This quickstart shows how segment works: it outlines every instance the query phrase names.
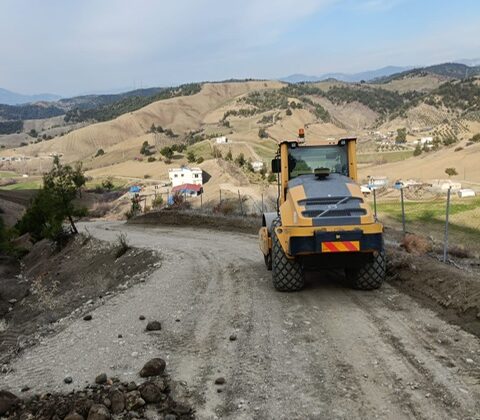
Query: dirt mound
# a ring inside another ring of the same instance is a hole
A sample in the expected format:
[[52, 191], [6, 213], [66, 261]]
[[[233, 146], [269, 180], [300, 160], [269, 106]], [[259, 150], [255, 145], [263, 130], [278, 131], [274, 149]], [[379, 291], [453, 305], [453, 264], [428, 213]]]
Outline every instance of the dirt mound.
[[32, 250], [23, 260], [24, 269], [20, 273], [12, 269], [2, 274], [0, 301], [0, 320], [4, 326], [0, 331], [0, 360], [5, 360], [14, 353], [36, 342], [39, 337], [50, 330], [53, 324], [77, 310], [76, 317], [93, 308], [96, 302], [100, 303], [116, 289], [121, 289], [136, 282], [150, 271], [159, 258], [153, 251], [130, 248], [122, 250], [123, 254], [118, 257], [120, 244], [109, 244], [80, 234], [70, 241], [66, 247], [59, 252], [46, 240], [37, 243]]
[[406, 234], [402, 241], [401, 245], [408, 253], [420, 255], [424, 255], [432, 250], [432, 245], [430, 241], [423, 237], [413, 234]]
[[148, 213], [129, 220], [128, 223], [133, 224], [152, 224], [176, 226], [193, 226], [204, 229], [212, 229], [257, 234], [261, 224], [261, 219], [257, 217], [226, 216], [217, 214], [205, 214], [195, 211], [185, 211], [163, 210], [161, 211]]
[[[388, 252], [388, 270], [390, 283], [402, 291], [417, 299], [424, 305], [433, 309], [448, 321], [456, 324], [475, 335], [480, 336], [480, 278], [477, 273], [462, 270], [450, 265], [445, 264], [428, 255], [409, 254], [396, 248], [389, 247]], [[420, 244], [415, 240], [408, 241], [415, 251], [425, 251], [424, 243]]]

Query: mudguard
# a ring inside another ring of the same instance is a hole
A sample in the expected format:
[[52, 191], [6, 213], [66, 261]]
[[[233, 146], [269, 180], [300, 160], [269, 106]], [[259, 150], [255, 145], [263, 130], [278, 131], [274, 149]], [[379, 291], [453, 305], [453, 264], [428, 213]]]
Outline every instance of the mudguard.
[[263, 215], [263, 219], [262, 226], [267, 227], [267, 229], [270, 236], [271, 234], [271, 230], [273, 221], [278, 217], [279, 217], [277, 212], [271, 212], [267, 213], [264, 213]]

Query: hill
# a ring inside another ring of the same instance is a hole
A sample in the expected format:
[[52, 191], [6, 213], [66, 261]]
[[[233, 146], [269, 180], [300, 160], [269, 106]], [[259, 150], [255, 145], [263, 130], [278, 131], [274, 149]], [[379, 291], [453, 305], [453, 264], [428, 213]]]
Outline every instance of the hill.
[[9, 105], [18, 105], [22, 104], [35, 102], [56, 101], [62, 98], [58, 95], [45, 93], [42, 94], [28, 95], [16, 93], [5, 89], [0, 88], [0, 104]]
[[[274, 81], [238, 81], [201, 84], [163, 90], [142, 96], [125, 96], [121, 99], [92, 108], [77, 109], [83, 112], [107, 112], [107, 121], [82, 121], [69, 132], [57, 132], [57, 137], [41, 141], [37, 139], [27, 146], [1, 151], [0, 170], [10, 170], [35, 176], [49, 167], [53, 155], [59, 154], [65, 162], [82, 161], [92, 184], [111, 176], [117, 184], [137, 183], [158, 185], [168, 181], [168, 169], [182, 165], [201, 166], [209, 180], [205, 188], [205, 197], [217, 197], [219, 189], [259, 198], [268, 185], [264, 177], [251, 171], [247, 162], [261, 161], [267, 164], [275, 153], [277, 142], [285, 138], [294, 137], [299, 127], [306, 127], [307, 141], [340, 138], [344, 136], [359, 137], [359, 159], [362, 163], [362, 174], [380, 174], [395, 178], [406, 174], [441, 177], [450, 158], [461, 172], [460, 164], [464, 161], [468, 180], [480, 180], [473, 163], [480, 155], [477, 144], [467, 146], [467, 140], [480, 131], [480, 84], [478, 79], [449, 79], [431, 74], [402, 76], [387, 83], [349, 83], [331, 80], [312, 83], [287, 84]], [[59, 125], [63, 115], [47, 120], [30, 120], [25, 122], [25, 130], [64, 130]], [[414, 157], [415, 141], [423, 137], [433, 137], [435, 151], [423, 151], [420, 156]], [[216, 144], [215, 137], [227, 136], [228, 144]], [[405, 132], [405, 139], [396, 143], [398, 129]], [[17, 162], [8, 161], [7, 156], [28, 157]], [[165, 148], [172, 148], [171, 155], [164, 153]]]
[[345, 73], [328, 73], [317, 76], [310, 76], [302, 74], [295, 74], [281, 78], [278, 80], [289, 83], [312, 82], [316, 82], [332, 79], [340, 81], [355, 83], [362, 81], [369, 81], [378, 78], [389, 76], [395, 74], [411, 69], [412, 67], [387, 66], [379, 69], [365, 71], [351, 74]]
[[372, 80], [372, 82], [379, 83], [388, 83], [394, 80], [402, 79], [408, 77], [416, 76], [433, 75], [439, 76], [445, 79], [467, 79], [475, 76], [480, 75], [480, 66], [469, 66], [465, 64], [457, 63], [444, 63], [425, 67], [415, 68], [410, 70], [399, 72]]
[[[480, 143], [470, 144], [468, 140], [463, 140], [452, 146], [440, 149], [436, 152], [422, 153], [420, 156], [402, 161], [391, 163], [370, 165], [362, 168], [359, 173], [364, 179], [367, 175], [376, 176], [382, 176], [387, 175], [391, 181], [398, 179], [410, 179], [410, 178], [423, 180], [442, 179], [448, 178], [445, 172], [446, 168], [455, 168], [459, 175], [451, 177], [461, 182], [467, 186], [471, 185], [477, 188], [480, 186], [480, 167], [477, 162], [480, 156]], [[480, 124], [476, 123], [472, 130], [480, 132]]]

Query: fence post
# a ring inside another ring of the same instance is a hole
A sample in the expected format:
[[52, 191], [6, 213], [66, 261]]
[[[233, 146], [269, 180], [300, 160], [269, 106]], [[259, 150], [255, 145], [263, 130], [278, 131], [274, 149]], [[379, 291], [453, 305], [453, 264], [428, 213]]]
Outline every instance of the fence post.
[[447, 197], [446, 212], [445, 227], [444, 248], [443, 258], [443, 262], [446, 263], [447, 261], [448, 248], [449, 230], [449, 213], [450, 205], [451, 191], [451, 187], [448, 188]]
[[402, 224], [403, 234], [406, 235], [406, 225], [405, 214], [404, 197], [403, 186], [400, 190], [401, 194], [401, 200], [402, 218]]
[[377, 219], [377, 209], [376, 192], [376, 188], [373, 189], [374, 206], [374, 217], [376, 221]]
[[243, 205], [240, 192], [238, 189], [239, 202], [241, 211], [241, 215], [243, 216]]
[[262, 205], [261, 210], [262, 214], [264, 211], [264, 196], [262, 192], [261, 197], [261, 201]]
[[201, 193], [200, 196], [200, 207], [202, 211], [203, 209], [203, 193]]
[[221, 189], [219, 189], [220, 203], [221, 205], [222, 200], [222, 196]]

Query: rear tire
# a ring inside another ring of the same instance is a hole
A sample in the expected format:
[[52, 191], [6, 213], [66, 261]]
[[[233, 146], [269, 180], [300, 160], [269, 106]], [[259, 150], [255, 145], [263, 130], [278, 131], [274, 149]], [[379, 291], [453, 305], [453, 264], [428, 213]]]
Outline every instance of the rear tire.
[[270, 271], [272, 270], [272, 256], [271, 251], [266, 255], [264, 255], [264, 260], [267, 270]]
[[298, 291], [302, 289], [304, 285], [304, 277], [301, 265], [296, 259], [288, 259], [283, 250], [275, 231], [276, 227], [280, 226], [280, 219], [277, 218], [272, 224], [272, 256], [271, 260], [272, 264], [272, 278], [273, 284], [276, 290], [286, 292]]
[[366, 263], [361, 268], [351, 269], [346, 269], [346, 276], [353, 288], [360, 290], [371, 290], [378, 289], [384, 281], [386, 276], [386, 258], [384, 250], [374, 253], [373, 260]]

